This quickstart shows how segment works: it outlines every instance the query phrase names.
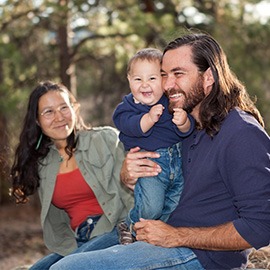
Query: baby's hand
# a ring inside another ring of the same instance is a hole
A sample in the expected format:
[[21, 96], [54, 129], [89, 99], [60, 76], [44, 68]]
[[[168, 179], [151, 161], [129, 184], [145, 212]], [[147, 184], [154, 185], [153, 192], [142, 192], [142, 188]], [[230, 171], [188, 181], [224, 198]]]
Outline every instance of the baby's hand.
[[164, 108], [162, 104], [158, 104], [154, 106], [150, 109], [149, 114], [149, 116], [154, 123], [158, 122], [159, 119], [163, 112]]
[[152, 107], [149, 112], [143, 115], [141, 119], [140, 124], [142, 132], [146, 133], [147, 132], [152, 128], [159, 119], [162, 114], [164, 109], [163, 105], [159, 104], [157, 104]]
[[172, 120], [174, 124], [178, 127], [180, 131], [185, 132], [187, 132], [189, 130], [190, 126], [190, 122], [188, 118], [187, 112], [181, 108], [174, 108], [173, 118]]

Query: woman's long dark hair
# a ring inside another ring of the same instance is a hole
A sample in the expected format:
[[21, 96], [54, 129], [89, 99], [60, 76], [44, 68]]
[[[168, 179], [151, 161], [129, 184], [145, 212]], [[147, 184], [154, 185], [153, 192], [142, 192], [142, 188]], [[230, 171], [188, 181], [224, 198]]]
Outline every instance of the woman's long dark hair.
[[38, 166], [47, 155], [49, 151], [49, 147], [52, 143], [49, 137], [42, 133], [41, 127], [37, 124], [38, 114], [38, 107], [39, 99], [45, 94], [51, 91], [65, 92], [69, 96], [70, 102], [74, 109], [76, 114], [76, 119], [75, 128], [67, 139], [67, 145], [65, 149], [66, 153], [71, 157], [76, 146], [76, 141], [75, 136], [77, 131], [88, 129], [84, 123], [79, 113], [79, 105], [74, 97], [71, 93], [64, 85], [55, 83], [50, 81], [46, 81], [38, 84], [38, 85], [32, 92], [29, 98], [27, 112], [24, 119], [23, 126], [19, 139], [19, 143], [15, 152], [14, 162], [11, 169], [11, 175], [12, 187], [9, 194], [15, 196], [16, 200], [16, 203], [24, 203], [28, 201], [28, 196], [34, 194], [40, 185], [40, 179], [38, 171]]
[[209, 68], [210, 68], [214, 78], [214, 82], [213, 87], [209, 95], [205, 97], [201, 104], [199, 117], [202, 126], [210, 136], [213, 136], [219, 132], [221, 124], [230, 110], [237, 107], [253, 115], [264, 128], [264, 122], [260, 113], [251, 99], [244, 86], [230, 69], [225, 53], [217, 42], [209, 35], [201, 33], [191, 33], [193, 34], [188, 34], [176, 39], [168, 44], [165, 49], [163, 55], [169, 50], [173, 50], [185, 45], [186, 46], [191, 46], [193, 63], [197, 66], [200, 72], [204, 72]]

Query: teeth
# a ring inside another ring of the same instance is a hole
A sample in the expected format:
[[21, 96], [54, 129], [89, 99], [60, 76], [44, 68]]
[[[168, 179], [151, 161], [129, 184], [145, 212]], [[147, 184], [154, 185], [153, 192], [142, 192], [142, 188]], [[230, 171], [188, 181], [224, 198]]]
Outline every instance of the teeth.
[[183, 96], [183, 94], [181, 93], [176, 94], [170, 95], [171, 98], [177, 98]]

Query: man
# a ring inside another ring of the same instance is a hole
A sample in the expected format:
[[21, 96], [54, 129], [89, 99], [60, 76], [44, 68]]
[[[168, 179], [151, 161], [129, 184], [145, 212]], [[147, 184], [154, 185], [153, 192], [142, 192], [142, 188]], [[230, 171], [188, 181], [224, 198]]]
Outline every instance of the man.
[[[163, 80], [163, 87], [169, 98], [172, 112], [177, 107], [183, 108], [195, 118], [198, 127], [193, 134], [183, 142], [183, 157], [184, 189], [178, 206], [169, 219], [168, 224], [154, 220], [142, 220], [134, 225], [138, 241], [127, 246], [116, 246], [98, 251], [68, 256], [57, 269], [92, 269], [237, 269], [245, 267], [249, 247], [259, 248], [268, 245], [270, 240], [270, 139], [264, 129], [262, 117], [249, 97], [245, 88], [230, 70], [223, 50], [213, 38], [204, 34], [189, 34], [170, 42], [164, 51], [161, 72]], [[150, 152], [140, 152], [135, 147], [127, 156], [122, 169], [122, 179], [129, 187], [133, 186], [138, 177], [156, 175], [161, 169], [152, 161], [146, 158], [158, 156]]]

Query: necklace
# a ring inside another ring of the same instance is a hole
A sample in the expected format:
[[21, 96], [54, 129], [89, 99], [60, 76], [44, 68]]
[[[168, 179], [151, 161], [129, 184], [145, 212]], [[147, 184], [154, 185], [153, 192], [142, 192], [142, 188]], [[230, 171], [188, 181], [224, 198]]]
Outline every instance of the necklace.
[[68, 167], [69, 156], [67, 155], [63, 156], [65, 155], [60, 155], [59, 162], [61, 163], [65, 161], [66, 161], [66, 167]]

